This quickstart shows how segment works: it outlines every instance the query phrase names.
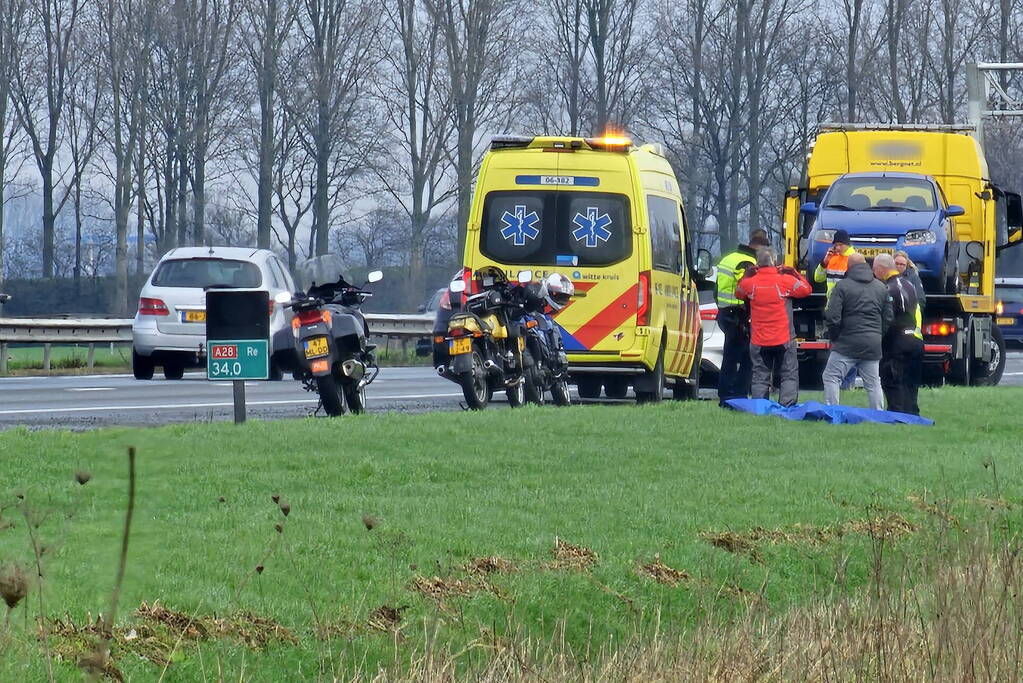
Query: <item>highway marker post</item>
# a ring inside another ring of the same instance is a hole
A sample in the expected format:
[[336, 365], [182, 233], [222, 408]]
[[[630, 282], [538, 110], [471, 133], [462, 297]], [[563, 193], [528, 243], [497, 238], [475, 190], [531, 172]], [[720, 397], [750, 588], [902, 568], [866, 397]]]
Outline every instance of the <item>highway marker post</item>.
[[231, 381], [233, 385], [234, 420], [237, 425], [246, 421], [245, 380], [266, 380], [269, 376], [270, 301], [268, 292], [264, 290], [228, 290], [216, 289], [206, 291], [206, 325], [207, 379], [211, 381]]

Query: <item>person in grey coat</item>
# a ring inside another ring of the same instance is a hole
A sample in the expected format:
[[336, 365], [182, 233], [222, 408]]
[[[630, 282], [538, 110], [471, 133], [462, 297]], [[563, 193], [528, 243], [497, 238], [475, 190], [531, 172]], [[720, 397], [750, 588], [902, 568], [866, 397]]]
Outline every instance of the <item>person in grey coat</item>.
[[838, 282], [832, 292], [825, 309], [825, 321], [831, 342], [831, 352], [822, 375], [826, 404], [838, 405], [842, 379], [854, 368], [863, 380], [868, 396], [870, 409], [884, 409], [884, 399], [879, 374], [879, 364], [882, 357], [882, 339], [894, 316], [887, 286], [875, 278], [871, 268], [861, 254], [849, 256], [849, 267], [845, 278]]

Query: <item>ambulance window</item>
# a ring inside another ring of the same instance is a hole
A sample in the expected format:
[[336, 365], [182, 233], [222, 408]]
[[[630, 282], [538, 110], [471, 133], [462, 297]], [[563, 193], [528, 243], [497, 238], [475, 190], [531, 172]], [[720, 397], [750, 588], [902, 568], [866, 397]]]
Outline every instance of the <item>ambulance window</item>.
[[554, 221], [554, 209], [553, 192], [502, 191], [489, 193], [485, 201], [481, 247], [484, 254], [499, 262], [514, 264], [533, 263], [541, 264], [545, 261], [543, 254], [549, 251], [550, 228]]
[[567, 252], [578, 256], [579, 266], [606, 266], [622, 260], [631, 254], [632, 241], [628, 202], [624, 196], [605, 193], [564, 192], [559, 194], [559, 209], [558, 254]]
[[485, 256], [504, 264], [564, 265], [565, 259], [571, 259], [579, 266], [605, 266], [621, 261], [632, 254], [631, 224], [628, 199], [622, 195], [594, 192], [556, 191], [524, 191], [492, 191], [485, 197], [481, 230], [481, 250]]
[[647, 194], [648, 213], [650, 225], [653, 259], [653, 267], [658, 270], [674, 273], [680, 273], [682, 269], [678, 204], [673, 200]]

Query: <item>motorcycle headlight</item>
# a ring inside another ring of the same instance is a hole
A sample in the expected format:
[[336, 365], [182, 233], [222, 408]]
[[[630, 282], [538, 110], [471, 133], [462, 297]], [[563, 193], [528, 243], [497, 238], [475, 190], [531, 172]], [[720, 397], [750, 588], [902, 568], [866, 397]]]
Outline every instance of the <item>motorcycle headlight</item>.
[[932, 244], [936, 243], [936, 236], [934, 232], [924, 229], [926, 230], [913, 230], [906, 233], [903, 244], [906, 246], [918, 246]]
[[814, 239], [818, 242], [833, 243], [834, 236], [836, 231], [835, 229], [829, 229], [821, 228], [816, 231]]

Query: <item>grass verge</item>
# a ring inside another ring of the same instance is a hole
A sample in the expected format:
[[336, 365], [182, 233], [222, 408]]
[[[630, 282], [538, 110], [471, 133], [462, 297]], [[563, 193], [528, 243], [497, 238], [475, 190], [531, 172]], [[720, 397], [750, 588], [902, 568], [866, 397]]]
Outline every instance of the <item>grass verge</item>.
[[[231, 677], [260, 680], [349, 678], [384, 671], [392, 677], [599, 678], [629, 671], [632, 681], [657, 672], [667, 681], [699, 659], [710, 677], [729, 678], [726, 661], [762, 672], [755, 677], [792, 678], [800, 661], [785, 634], [817, 635], [807, 648], [826, 646], [826, 624], [837, 633], [867, 633], [884, 595], [919, 595], [919, 610], [886, 620], [925, 633], [942, 585], [984, 563], [1006, 586], [1019, 579], [1003, 549], [1014, 542], [1022, 490], [1016, 412], [1023, 389], [950, 389], [922, 391], [921, 403], [938, 424], [930, 428], [867, 425], [835, 426], [732, 414], [707, 402], [648, 406], [593, 406], [459, 414], [387, 415], [265, 423], [196, 425], [78, 433], [17, 430], [1, 433], [0, 566], [17, 566], [31, 578], [28, 594], [12, 612], [0, 655], [0, 679], [47, 678], [46, 648], [53, 652], [56, 677], [73, 677], [90, 640], [110, 634], [115, 666], [127, 678], [155, 679], [165, 667], [179, 680]], [[97, 616], [110, 601], [126, 501], [126, 447], [138, 450], [138, 492], [119, 617], [112, 633], [98, 634]], [[743, 642], [758, 648], [740, 664], [734, 654]], [[863, 650], [873, 662], [885, 661], [877, 647]], [[924, 652], [925, 639], [902, 641]]]
[[[17, 376], [45, 374], [43, 359], [44, 351], [42, 345], [33, 345], [8, 348], [8, 375]], [[88, 346], [55, 346], [51, 349], [51, 367], [50, 374], [76, 374], [87, 370]], [[112, 351], [110, 345], [96, 345], [93, 371], [100, 372], [122, 371], [131, 367], [131, 346], [114, 346]]]

